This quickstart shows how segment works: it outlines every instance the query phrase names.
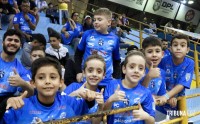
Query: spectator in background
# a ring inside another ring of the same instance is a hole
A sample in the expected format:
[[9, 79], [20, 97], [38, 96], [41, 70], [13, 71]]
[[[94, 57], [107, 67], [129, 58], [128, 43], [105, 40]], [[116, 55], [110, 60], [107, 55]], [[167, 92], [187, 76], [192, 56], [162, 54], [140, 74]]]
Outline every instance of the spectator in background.
[[152, 29], [153, 33], [156, 33], [157, 31], [157, 27], [155, 22], [154, 19], [151, 19], [151, 21], [149, 25], [150, 27], [148, 28]]
[[164, 52], [164, 57], [170, 55], [170, 50], [168, 48], [168, 40], [164, 39], [160, 40], [162, 41], [162, 49]]
[[117, 24], [118, 21], [116, 19], [112, 18], [111, 25], [108, 29], [108, 32], [111, 32], [118, 36], [120, 39], [120, 48], [126, 48], [130, 46], [130, 45], [125, 43], [122, 38], [125, 38], [126, 36], [126, 35], [120, 27], [117, 27], [118, 23]]
[[182, 28], [181, 29], [181, 24], [179, 22], [176, 27], [176, 28], [181, 30]]
[[[74, 48], [75, 51], [76, 49], [78, 44], [81, 36], [82, 36], [83, 31], [83, 27], [82, 26], [78, 21], [79, 17], [79, 13], [75, 12], [73, 12], [71, 16], [71, 19], [73, 20], [69, 20], [64, 26], [61, 31], [64, 35], [62, 36], [64, 40], [67, 39], [71, 38], [72, 35], [74, 37], [67, 43], [63, 43], [66, 44], [72, 43], [72, 45]], [[74, 24], [75, 22], [75, 26]]]
[[94, 29], [92, 20], [91, 16], [87, 15], [86, 15], [84, 19], [83, 30], [84, 31], [92, 29]]
[[38, 0], [37, 7], [39, 12], [45, 12], [48, 7], [46, 0], [40, 0], [39, 2]]
[[35, 30], [36, 26], [36, 21], [35, 17], [31, 14], [29, 13], [30, 7], [30, 2], [27, 0], [22, 0], [21, 7], [21, 12], [16, 14], [13, 20], [14, 28], [15, 29], [21, 32], [23, 36], [23, 40], [22, 43], [25, 42], [29, 42], [31, 38], [32, 30]]
[[[169, 34], [173, 33], [173, 30], [169, 29], [170, 28], [173, 28], [172, 21], [171, 20], [165, 24], [165, 32]], [[170, 27], [168, 28], [166, 27]]]
[[2, 30], [2, 26], [1, 22], [3, 21], [7, 22], [8, 20], [9, 26], [8, 24], [8, 29], [11, 29], [13, 27], [13, 23], [12, 22], [15, 12], [15, 11], [12, 6], [8, 3], [8, 0], [1, 0], [0, 5], [0, 30]]
[[55, 23], [56, 20], [57, 24], [59, 24], [59, 17], [57, 16], [55, 16], [57, 11], [58, 10], [54, 8], [52, 3], [50, 2], [48, 5], [48, 7], [46, 11], [46, 17], [47, 17], [52, 21], [50, 22]]
[[189, 24], [186, 29], [186, 31], [193, 32], [195, 31], [195, 29], [192, 22], [189, 22]]
[[17, 4], [17, 1], [15, 0], [8, 0], [9, 4], [12, 6], [16, 13], [19, 13], [20, 12], [19, 8]]
[[62, 19], [63, 20], [64, 18], [64, 23], [68, 21], [68, 15], [69, 17], [68, 8], [68, 2], [69, 4], [70, 0], [58, 0], [59, 15], [59, 24], [62, 25], [63, 23]]
[[31, 67], [32, 61], [31, 63], [30, 54], [32, 47], [34, 47], [38, 46], [45, 50], [46, 46], [46, 40], [43, 34], [37, 33], [39, 34], [32, 34], [31, 41], [32, 42], [27, 43], [26, 41], [23, 46], [21, 58], [20, 57], [21, 62], [26, 69], [30, 69]]

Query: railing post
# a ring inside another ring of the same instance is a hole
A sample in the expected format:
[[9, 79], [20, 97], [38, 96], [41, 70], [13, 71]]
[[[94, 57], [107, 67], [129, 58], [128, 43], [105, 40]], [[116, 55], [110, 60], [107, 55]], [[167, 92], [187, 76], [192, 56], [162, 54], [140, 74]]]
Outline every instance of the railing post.
[[196, 82], [196, 87], [199, 88], [200, 87], [199, 80], [199, 68], [198, 55], [198, 51], [196, 49], [196, 45], [194, 42], [194, 54], [195, 68]]
[[104, 115], [103, 118], [103, 124], [107, 124], [107, 115]]
[[182, 97], [181, 98], [178, 102], [178, 105], [179, 109], [178, 109], [181, 114], [182, 112], [181, 117], [183, 118], [180, 124], [188, 124], [188, 114], [187, 110], [186, 97], [184, 96]]
[[142, 24], [140, 23], [139, 23], [139, 32], [140, 44], [140, 48], [142, 48], [142, 44], [143, 36], [142, 38], [143, 33], [142, 30], [143, 32], [142, 28]]

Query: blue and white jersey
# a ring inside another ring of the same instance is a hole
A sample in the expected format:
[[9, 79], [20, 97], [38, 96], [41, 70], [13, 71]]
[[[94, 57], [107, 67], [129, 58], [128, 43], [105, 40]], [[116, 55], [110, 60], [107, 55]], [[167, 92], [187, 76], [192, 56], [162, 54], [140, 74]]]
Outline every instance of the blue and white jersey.
[[185, 57], [182, 63], [178, 65], [175, 65], [173, 62], [172, 57], [171, 55], [162, 59], [162, 60], [159, 66], [165, 71], [166, 75], [166, 90], [169, 91], [175, 87], [175, 86], [179, 84], [184, 86], [185, 87], [177, 96], [184, 96], [185, 94], [185, 88], [191, 88], [190, 87], [192, 81], [194, 69], [194, 61], [192, 59]]
[[[23, 15], [23, 12], [19, 12], [21, 13], [17, 13], [14, 18], [13, 20], [13, 24], [18, 24], [19, 25], [19, 29], [23, 32], [28, 34], [32, 34], [32, 31], [29, 26], [28, 21], [27, 23]], [[36, 20], [34, 16], [28, 13], [28, 15], [30, 19], [30, 21], [34, 24], [36, 24]]]
[[[75, 91], [80, 88], [83, 84], [84, 83], [77, 83], [75, 82], [73, 83], [66, 87], [66, 88], [63, 92], [67, 95], [68, 95], [74, 91]], [[95, 104], [92, 108], [90, 108], [86, 114], [91, 114], [97, 112], [98, 108], [98, 104], [96, 101]], [[85, 120], [87, 121], [81, 121], [77, 124], [91, 124], [93, 123], [89, 120]], [[97, 88], [96, 92], [100, 92]]]
[[[74, 36], [74, 37], [78, 37], [80, 32], [83, 32], [83, 28], [81, 24], [77, 22], [75, 22], [76, 24], [76, 28], [78, 32], [79, 33], [75, 33]], [[67, 22], [64, 26], [66, 29], [66, 31], [73, 31], [70, 26], [69, 22]]]
[[11, 86], [8, 81], [9, 77], [14, 75], [13, 69], [15, 68], [18, 73], [22, 79], [26, 80], [24, 81], [29, 81], [27, 73], [27, 71], [22, 65], [16, 58], [13, 61], [9, 62], [4, 61], [0, 56], [0, 96], [3, 96], [12, 95], [18, 91], [21, 91], [21, 87]]
[[119, 38], [115, 35], [112, 33], [106, 34], [102, 34], [98, 32], [93, 29], [85, 32], [82, 37], [78, 46], [78, 49], [82, 51], [84, 51], [82, 66], [83, 66], [83, 64], [88, 57], [94, 53], [96, 53], [102, 56], [104, 59], [106, 63], [106, 74], [105, 79], [110, 78], [112, 77], [113, 69], [113, 61], [118, 60], [120, 60], [119, 47]]
[[[123, 87], [122, 82], [121, 80], [113, 80], [108, 86], [105, 91], [105, 93], [104, 95], [105, 101], [114, 93], [118, 86], [119, 83], [120, 87], [120, 90], [125, 92], [126, 96], [126, 98], [128, 101], [129, 102], [118, 101], [113, 103], [112, 105], [112, 109], [122, 108], [130, 106], [136, 105], [139, 103], [141, 103], [141, 107], [142, 105], [144, 111], [148, 113], [150, 116], [154, 117], [155, 115], [155, 113], [153, 105], [153, 99], [150, 91], [146, 88], [139, 84], [135, 87], [130, 89]], [[127, 111], [127, 112], [117, 114], [109, 116], [108, 120], [108, 124], [145, 124], [145, 123], [143, 120], [139, 121], [135, 121], [131, 111]]]
[[14, 2], [17, 2], [14, 0], [8, 0], [8, 3], [13, 7], [14, 6]]
[[[160, 77], [156, 78], [153, 78], [149, 83], [148, 88], [151, 92], [152, 95], [161, 96], [165, 94], [166, 93], [165, 78], [165, 71], [161, 69], [160, 68], [161, 73]], [[146, 68], [146, 74], [150, 71], [148, 70], [150, 69]]]
[[164, 52], [164, 57], [171, 55], [169, 48], [168, 50], [167, 48]]
[[82, 99], [78, 99], [64, 95], [65, 96], [60, 95], [60, 93], [57, 93], [55, 97], [54, 104], [48, 107], [47, 107], [41, 104], [38, 100], [37, 96], [35, 95], [29, 98], [25, 98], [24, 101], [25, 105], [21, 108], [17, 110], [11, 109], [7, 111], [4, 115], [3, 120], [4, 120], [6, 124], [30, 124], [35, 122], [36, 120], [36, 118], [40, 118], [43, 122], [60, 119], [67, 118], [75, 116], [80, 115], [83, 110], [84, 112], [84, 109], [88, 109], [88, 107], [84, 100]]

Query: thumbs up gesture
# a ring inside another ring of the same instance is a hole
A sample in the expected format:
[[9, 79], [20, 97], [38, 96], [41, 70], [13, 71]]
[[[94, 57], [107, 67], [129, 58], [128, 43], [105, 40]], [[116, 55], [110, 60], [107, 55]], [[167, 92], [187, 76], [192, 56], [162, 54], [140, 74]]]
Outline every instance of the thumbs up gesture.
[[147, 74], [151, 79], [154, 78], [160, 77], [160, 68], [156, 67], [153, 66], [153, 62], [151, 62], [151, 63], [148, 74]]
[[26, 90], [21, 96], [16, 97], [12, 97], [7, 100], [7, 104], [6, 108], [7, 110], [11, 107], [15, 108], [13, 109], [18, 109], [22, 107], [23, 105], [24, 107], [24, 103], [23, 99], [26, 98], [26, 97], [28, 93]]
[[120, 90], [120, 86], [118, 83], [117, 89], [116, 89], [114, 94], [110, 96], [109, 100], [110, 99], [112, 102], [118, 101], [122, 101], [127, 102], [127, 99], [124, 97], [126, 96], [124, 91], [122, 91]]
[[15, 68], [13, 69], [14, 75], [9, 77], [8, 79], [8, 83], [9, 82], [11, 86], [22, 86], [25, 81], [22, 79], [18, 73]]
[[138, 108], [138, 110], [134, 110], [132, 111], [134, 119], [135, 120], [147, 120], [145, 119], [149, 118], [150, 115], [146, 112], [144, 111], [140, 103], [138, 103], [139, 110]]
[[99, 110], [103, 110], [104, 100], [103, 94], [104, 90], [104, 88], [102, 88], [100, 93], [96, 93], [96, 98], [95, 99], [98, 104], [99, 108]]

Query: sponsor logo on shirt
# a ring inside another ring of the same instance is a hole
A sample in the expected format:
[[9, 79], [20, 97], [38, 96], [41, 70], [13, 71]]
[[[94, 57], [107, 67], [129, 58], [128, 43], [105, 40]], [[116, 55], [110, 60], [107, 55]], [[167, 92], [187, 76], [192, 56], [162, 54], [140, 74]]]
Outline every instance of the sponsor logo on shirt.
[[113, 45], [114, 43], [114, 41], [113, 40], [109, 40], [108, 43], [108, 44]]
[[190, 73], [186, 73], [185, 77], [187, 82], [188, 81], [189, 81], [191, 77], [191, 74]]

